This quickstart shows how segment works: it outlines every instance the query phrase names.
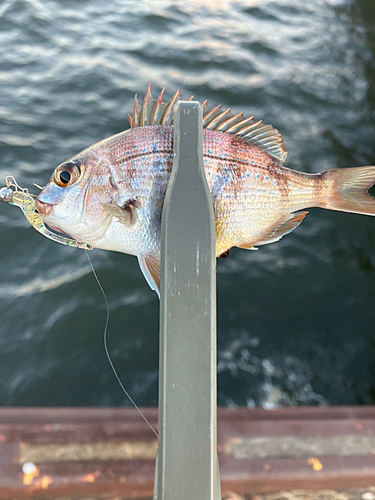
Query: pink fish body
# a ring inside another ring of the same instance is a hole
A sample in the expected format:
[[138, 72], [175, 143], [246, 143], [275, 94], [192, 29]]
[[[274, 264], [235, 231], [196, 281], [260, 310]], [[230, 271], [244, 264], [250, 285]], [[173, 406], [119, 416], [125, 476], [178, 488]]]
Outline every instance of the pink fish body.
[[[147, 280], [152, 288], [158, 291], [160, 275], [161, 218], [164, 199], [173, 161], [173, 107], [179, 96], [178, 91], [167, 105], [162, 102], [163, 91], [157, 99], [152, 99], [149, 86], [142, 109], [135, 98], [133, 117], [129, 117], [130, 129], [93, 145], [56, 168], [50, 180], [39, 195], [36, 204], [39, 214], [46, 224], [94, 247], [136, 255]], [[214, 208], [216, 228], [216, 256], [225, 256], [233, 246], [249, 249], [276, 241], [299, 225], [307, 213], [304, 209], [314, 207], [371, 215], [375, 215], [375, 200], [367, 191], [375, 182], [375, 166], [331, 170], [317, 174], [309, 174], [289, 169], [283, 166], [286, 155], [281, 135], [269, 125], [243, 118], [242, 114], [232, 116], [228, 110], [221, 112], [218, 107], [210, 111], [204, 102], [204, 122], [203, 153], [205, 172]]]

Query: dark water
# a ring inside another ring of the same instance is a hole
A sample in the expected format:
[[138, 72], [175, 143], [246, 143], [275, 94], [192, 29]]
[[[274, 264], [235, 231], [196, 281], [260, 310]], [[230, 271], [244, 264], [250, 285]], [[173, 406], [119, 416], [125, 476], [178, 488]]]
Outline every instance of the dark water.
[[[1, 0], [0, 5], [0, 185], [9, 173], [34, 192], [33, 181], [44, 186], [55, 166], [96, 141], [128, 128], [126, 115], [136, 92], [143, 95], [150, 80], [156, 93], [165, 85], [168, 98], [179, 87], [183, 96], [209, 100], [212, 105], [220, 103], [274, 125], [282, 133], [288, 153], [287, 166], [309, 172], [375, 163], [375, 6], [373, 0], [246, 0], [124, 1], [80, 0]], [[218, 400], [220, 405], [248, 405], [375, 404], [375, 218], [313, 209], [301, 226], [281, 241], [254, 252], [234, 249], [228, 259], [218, 262]], [[29, 226], [19, 210], [6, 205], [0, 206], [0, 405], [129, 405], [109, 368], [102, 346], [105, 308], [84, 253], [48, 241]], [[158, 301], [140, 273], [135, 257], [96, 250], [90, 253], [111, 305], [109, 343], [113, 358], [125, 386], [139, 405], [156, 405], [158, 376]]]

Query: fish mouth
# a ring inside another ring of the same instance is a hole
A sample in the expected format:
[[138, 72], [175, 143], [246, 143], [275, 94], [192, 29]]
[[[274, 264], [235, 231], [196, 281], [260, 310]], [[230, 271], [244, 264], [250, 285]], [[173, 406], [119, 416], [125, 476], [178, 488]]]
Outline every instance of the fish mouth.
[[46, 216], [51, 212], [53, 205], [48, 203], [45, 203], [41, 201], [37, 198], [35, 201], [35, 205], [38, 212], [40, 216]]
[[[38, 212], [41, 217], [48, 216], [53, 208], [53, 204], [47, 203], [41, 201], [37, 198], [35, 201], [35, 206]], [[58, 227], [51, 224], [52, 223], [45, 222], [46, 225], [54, 231], [55, 231], [64, 235], [69, 236], [70, 236]]]

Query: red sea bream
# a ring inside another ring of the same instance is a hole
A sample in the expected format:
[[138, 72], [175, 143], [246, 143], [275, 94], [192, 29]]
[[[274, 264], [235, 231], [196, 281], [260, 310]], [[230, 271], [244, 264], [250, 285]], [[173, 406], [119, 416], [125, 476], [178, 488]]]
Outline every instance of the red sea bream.
[[[158, 291], [160, 275], [161, 216], [166, 189], [171, 172], [173, 157], [173, 107], [180, 98], [178, 91], [168, 104], [162, 102], [163, 91], [157, 99], [152, 98], [149, 86], [142, 108], [135, 97], [133, 116], [129, 116], [131, 128], [91, 146], [57, 167], [37, 198], [36, 206], [43, 221], [48, 225], [94, 247], [137, 255], [143, 272], [151, 287]], [[216, 227], [216, 256], [226, 256], [232, 246], [250, 249], [276, 241], [297, 227], [307, 214], [305, 208], [318, 207], [375, 216], [375, 200], [367, 191], [375, 182], [375, 166], [328, 170], [314, 175], [284, 168], [286, 154], [281, 136], [275, 128], [239, 114], [233, 117], [229, 110], [222, 112], [219, 106], [210, 110], [205, 101], [203, 105], [204, 115], [203, 155], [205, 172], [214, 208]]]

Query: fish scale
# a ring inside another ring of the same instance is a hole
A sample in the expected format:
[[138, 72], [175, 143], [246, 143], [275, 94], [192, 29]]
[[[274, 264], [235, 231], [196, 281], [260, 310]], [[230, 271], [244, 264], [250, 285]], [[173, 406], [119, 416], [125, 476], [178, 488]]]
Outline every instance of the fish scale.
[[[78, 241], [84, 241], [94, 247], [137, 255], [142, 270], [151, 287], [158, 292], [160, 279], [161, 218], [165, 194], [171, 172], [173, 159], [173, 108], [181, 97], [178, 91], [167, 104], [162, 101], [163, 92], [154, 100], [149, 86], [141, 107], [136, 97], [132, 115], [129, 114], [130, 129], [95, 144], [57, 167], [35, 202], [43, 222], [70, 235]], [[306, 207], [318, 207], [370, 215], [375, 215], [375, 201], [368, 191], [375, 181], [375, 166], [329, 170], [315, 175], [285, 168], [286, 153], [281, 135], [276, 129], [252, 118], [244, 118], [242, 113], [233, 116], [229, 109], [221, 111], [219, 106], [211, 109], [203, 102], [203, 158], [205, 173], [213, 203], [216, 227], [216, 255], [225, 257], [233, 246], [249, 249], [277, 241], [297, 227], [307, 215]]]

